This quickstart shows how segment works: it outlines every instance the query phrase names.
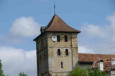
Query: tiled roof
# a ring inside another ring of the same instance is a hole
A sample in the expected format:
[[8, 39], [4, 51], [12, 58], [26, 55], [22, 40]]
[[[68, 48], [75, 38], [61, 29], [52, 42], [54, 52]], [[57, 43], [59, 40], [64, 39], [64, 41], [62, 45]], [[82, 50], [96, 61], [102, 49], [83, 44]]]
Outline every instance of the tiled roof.
[[101, 54], [89, 54], [79, 53], [78, 56], [79, 62], [93, 62], [97, 60], [98, 59], [105, 60], [113, 58], [115, 58], [115, 55], [111, 55]]
[[98, 64], [100, 61], [101, 59], [103, 61], [104, 65], [104, 71], [108, 71], [115, 70], [115, 65], [112, 65], [111, 59], [115, 58], [115, 55], [111, 55], [101, 54], [87, 54], [79, 53], [78, 58], [79, 58], [79, 62], [92, 62], [93, 64], [92, 63], [92, 68], [98, 68], [99, 67]]
[[42, 33], [33, 40], [36, 41], [39, 37], [43, 35], [43, 33], [48, 32], [62, 32], [67, 33], [65, 32], [70, 33], [80, 33], [80, 31], [73, 28], [66, 24], [59, 16], [56, 15], [55, 14], [49, 23], [44, 30], [44, 32]]
[[46, 30], [48, 32], [73, 32], [80, 33], [80, 31], [73, 28], [66, 24], [59, 16], [55, 15], [54, 15], [52, 19], [49, 23]]

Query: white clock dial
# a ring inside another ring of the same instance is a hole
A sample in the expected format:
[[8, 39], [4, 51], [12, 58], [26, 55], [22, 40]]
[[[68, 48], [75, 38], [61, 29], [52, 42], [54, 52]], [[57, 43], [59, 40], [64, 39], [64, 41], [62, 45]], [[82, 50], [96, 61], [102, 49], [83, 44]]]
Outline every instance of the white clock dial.
[[52, 36], [52, 40], [54, 41], [57, 41], [57, 36]]

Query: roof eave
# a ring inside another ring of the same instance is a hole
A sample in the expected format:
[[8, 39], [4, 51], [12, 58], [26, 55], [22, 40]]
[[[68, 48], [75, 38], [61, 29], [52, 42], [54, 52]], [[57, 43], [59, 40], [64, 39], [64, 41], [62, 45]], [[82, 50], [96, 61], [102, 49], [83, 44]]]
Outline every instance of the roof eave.
[[45, 33], [46, 32], [42, 33], [39, 35], [34, 39], [32, 40], [35, 41]]
[[64, 33], [80, 33], [82, 31], [45, 31], [48, 32], [53, 32]]

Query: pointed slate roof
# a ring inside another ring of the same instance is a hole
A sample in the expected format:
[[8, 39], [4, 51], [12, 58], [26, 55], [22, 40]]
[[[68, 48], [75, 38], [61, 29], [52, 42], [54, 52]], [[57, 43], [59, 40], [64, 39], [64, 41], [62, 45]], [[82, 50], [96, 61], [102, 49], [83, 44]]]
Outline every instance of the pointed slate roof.
[[55, 14], [49, 23], [46, 27], [43, 33], [42, 33], [37, 37], [33, 40], [35, 41], [42, 35], [46, 32], [62, 32], [67, 33], [65, 32], [70, 33], [80, 33], [80, 31], [73, 28], [66, 24], [59, 16], [56, 15]]
[[46, 30], [44, 31], [51, 32], [71, 32], [80, 33], [80, 31], [73, 28], [66, 24], [59, 16], [55, 15], [54, 15], [52, 19], [49, 23]]

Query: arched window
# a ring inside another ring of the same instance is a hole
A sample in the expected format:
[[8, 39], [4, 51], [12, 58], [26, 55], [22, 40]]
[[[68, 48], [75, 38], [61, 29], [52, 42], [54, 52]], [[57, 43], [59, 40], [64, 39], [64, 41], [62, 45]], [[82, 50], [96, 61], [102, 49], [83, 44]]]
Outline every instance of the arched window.
[[59, 48], [57, 51], [57, 55], [61, 56], [59, 55], [61, 55], [61, 50]]
[[63, 68], [63, 62], [61, 62], [61, 68]]
[[60, 35], [57, 35], [57, 42], [60, 42]]
[[68, 38], [66, 34], [64, 37], [65, 42], [69, 41], [68, 40]]
[[69, 54], [68, 49], [65, 49], [65, 53], [67, 57]]

